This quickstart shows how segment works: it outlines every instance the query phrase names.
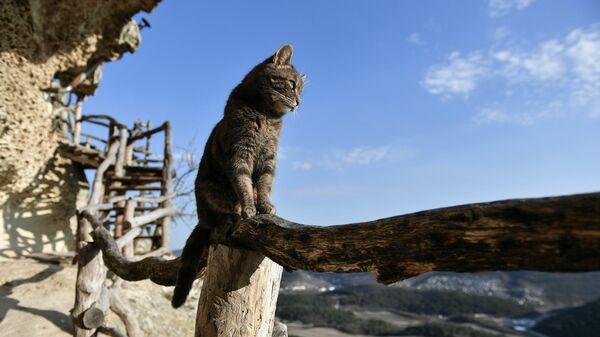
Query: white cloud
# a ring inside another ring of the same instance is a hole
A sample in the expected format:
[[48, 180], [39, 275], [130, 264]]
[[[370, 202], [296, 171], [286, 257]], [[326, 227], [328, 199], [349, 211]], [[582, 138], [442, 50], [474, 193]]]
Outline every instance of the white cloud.
[[343, 185], [336, 185], [334, 186], [322, 186], [306, 187], [293, 190], [289, 191], [290, 195], [298, 197], [336, 197], [353, 195], [358, 193], [359, 189], [355, 187]]
[[481, 125], [496, 123], [504, 123], [508, 121], [509, 117], [505, 111], [498, 109], [486, 107], [481, 109], [478, 114], [473, 117], [474, 124]]
[[494, 32], [493, 37], [495, 40], [500, 41], [506, 39], [511, 36], [512, 33], [510, 29], [506, 27], [498, 27]]
[[547, 110], [542, 110], [534, 113], [528, 112], [513, 112], [509, 113], [501, 108], [497, 107], [486, 107], [479, 109], [478, 113], [472, 119], [474, 124], [480, 126], [480, 125], [497, 124], [514, 124], [522, 126], [533, 125], [535, 121], [548, 115]]
[[347, 164], [352, 165], [358, 164], [359, 165], [366, 165], [383, 160], [388, 156], [389, 146], [382, 146], [377, 148], [367, 147], [356, 147], [348, 151], [336, 151], [335, 157], [341, 161]]
[[423, 45], [425, 43], [417, 32], [412, 32], [406, 39], [407, 41], [413, 44], [419, 45]]
[[363, 166], [383, 162], [394, 162], [407, 159], [413, 156], [414, 151], [404, 146], [396, 144], [387, 145], [374, 147], [370, 146], [359, 146], [349, 149], [335, 149], [323, 154], [318, 162], [319, 165], [329, 169], [340, 170], [353, 166]]
[[421, 85], [428, 91], [433, 94], [438, 94], [446, 96], [459, 95], [466, 96], [476, 88], [478, 83], [487, 74], [486, 66], [481, 53], [477, 52], [472, 53], [463, 57], [459, 52], [454, 52], [449, 55], [446, 63], [432, 66], [427, 70]]
[[520, 11], [525, 9], [531, 5], [535, 0], [488, 0], [488, 10], [490, 17], [497, 17], [505, 15], [514, 10], [518, 10]]
[[588, 112], [588, 116], [593, 119], [600, 119], [600, 99], [597, 100], [591, 103], [590, 108]]
[[410, 158], [414, 155], [414, 151], [408, 147], [396, 144], [390, 144], [381, 146], [358, 146], [348, 149], [331, 149], [319, 154], [309, 153], [302, 154], [298, 151], [296, 151], [295, 157], [301, 157], [301, 159], [297, 160], [292, 163], [292, 169], [308, 171], [317, 168], [333, 170], [339, 171], [354, 166], [364, 166], [378, 163], [393, 162]]
[[295, 161], [292, 166], [295, 169], [307, 171], [312, 169], [312, 165], [310, 162], [304, 161]]
[[585, 29], [577, 29], [570, 33], [566, 38], [566, 54], [572, 65], [572, 73], [575, 75], [572, 80], [574, 81], [574, 100], [580, 104], [586, 104], [597, 100], [600, 95], [600, 24], [596, 24], [589, 28]]
[[[497, 108], [500, 94], [493, 98], [495, 108], [482, 108], [474, 118], [475, 124], [510, 123], [525, 125], [530, 124], [541, 118], [557, 116], [566, 111], [581, 111], [591, 117], [596, 115], [596, 106], [600, 93], [600, 36], [600, 23], [589, 27], [576, 29], [563, 38], [546, 40], [530, 48], [491, 48], [486, 51], [475, 51], [463, 57], [457, 52], [450, 53], [446, 62], [429, 67], [421, 83], [426, 90], [432, 94], [447, 97], [458, 95], [466, 97], [477, 89], [479, 84], [486, 80], [493, 80], [505, 87], [498, 92], [510, 93], [510, 102], [506, 101], [504, 105], [512, 105], [510, 109]], [[520, 107], [513, 104], [519, 100], [523, 101]]]
[[538, 47], [531, 51], [525, 52], [520, 52], [508, 50], [503, 50], [493, 54], [493, 58], [497, 61], [500, 66], [504, 65], [504, 76], [513, 80], [538, 80], [542, 81], [559, 79], [565, 74], [567, 67], [563, 58], [565, 46], [556, 40], [551, 40], [542, 43]]

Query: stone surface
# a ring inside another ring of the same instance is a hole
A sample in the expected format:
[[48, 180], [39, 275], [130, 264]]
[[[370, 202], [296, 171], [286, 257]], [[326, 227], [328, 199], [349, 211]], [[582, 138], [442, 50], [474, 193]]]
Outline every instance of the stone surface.
[[67, 85], [79, 74], [98, 61], [114, 61], [127, 51], [132, 51], [132, 45], [121, 41], [122, 28], [130, 21], [132, 16], [141, 10], [151, 11], [160, 0], [108, 0], [104, 1], [82, 0], [63, 0], [59, 1], [43, 0], [2, 0], [0, 4], [0, 228], [0, 258], [30, 251], [73, 249], [70, 227], [75, 209], [75, 199], [80, 190], [78, 183], [82, 173], [67, 161], [56, 156], [58, 133], [53, 127], [52, 110], [47, 95], [42, 89], [48, 88], [54, 79], [59, 80], [63, 86]]
[[[75, 292], [73, 287], [77, 271], [75, 267], [66, 267], [38, 262], [28, 259], [8, 259], [0, 262], [0, 299], [0, 337], [27, 336], [64, 337], [72, 336], [72, 325], [69, 311], [73, 305]], [[197, 280], [190, 294], [189, 303], [176, 310], [172, 308], [170, 303], [173, 287], [163, 287], [146, 280], [138, 282], [126, 283], [126, 287], [120, 292], [120, 298], [130, 307], [142, 330], [143, 336], [193, 336], [196, 307], [200, 292], [201, 280]], [[109, 325], [125, 331], [122, 323], [116, 315], [110, 311], [107, 320]]]

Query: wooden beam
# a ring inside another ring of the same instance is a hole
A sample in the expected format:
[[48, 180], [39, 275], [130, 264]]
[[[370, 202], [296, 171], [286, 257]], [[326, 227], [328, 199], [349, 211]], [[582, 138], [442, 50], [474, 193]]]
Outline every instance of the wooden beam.
[[81, 121], [80, 121], [82, 113], [82, 107], [84, 99], [84, 97], [78, 97], [77, 100], [75, 107], [75, 118], [73, 134], [73, 142], [75, 145], [79, 145], [80, 141], [81, 133]]
[[88, 206], [102, 203], [102, 197], [104, 194], [104, 186], [103, 182], [104, 174], [109, 167], [114, 164], [119, 146], [119, 141], [114, 141], [110, 146], [108, 150], [106, 155], [106, 159], [100, 164], [96, 171], [94, 180], [92, 188], [92, 192], [88, 202]]
[[[164, 124], [165, 126], [164, 160], [162, 190], [161, 195], [169, 195], [173, 193], [172, 188], [172, 167], [173, 163], [172, 152], [172, 142], [171, 125], [169, 121]], [[170, 234], [170, 230], [171, 216], [162, 217], [161, 226], [162, 231], [161, 246], [163, 248], [169, 248]], [[167, 208], [171, 207], [171, 198], [164, 200], [161, 204], [162, 208]]]
[[161, 191], [163, 187], [157, 186], [137, 185], [127, 185], [125, 186], [111, 186], [110, 189], [112, 191], [128, 191], [132, 190], [147, 191]]
[[129, 143], [132, 143], [138, 140], [154, 135], [154, 134], [162, 131], [166, 128], [169, 123], [168, 121], [167, 121], [160, 126], [154, 129], [146, 131], [131, 137], [129, 140]]
[[126, 176], [120, 177], [114, 176], [110, 178], [110, 179], [114, 181], [118, 181], [131, 183], [131, 182], [135, 183], [136, 182], [143, 183], [158, 182], [162, 181], [163, 177], [153, 176], [133, 176], [135, 177]]
[[275, 216], [259, 215], [241, 223], [228, 240], [264, 254], [289, 270], [301, 269], [322, 272], [374, 272], [380, 282], [387, 284], [432, 271], [470, 272], [524, 270], [555, 272], [576, 272], [600, 270], [600, 192], [578, 195], [532, 199], [519, 199], [466, 205], [437, 209], [361, 223], [323, 227], [300, 225]]
[[143, 215], [139, 216], [127, 221], [127, 225], [131, 228], [142, 226], [155, 221], [162, 218], [175, 215], [176, 213], [176, 209], [173, 205], [168, 207], [159, 209]]
[[[86, 121], [90, 120], [103, 119], [107, 120], [113, 125], [118, 128], [122, 128], [123, 127], [128, 128], [123, 124], [119, 123], [117, 120], [112, 117], [108, 115], [85, 115], [81, 117], [81, 121]], [[109, 138], [113, 135], [111, 134], [110, 133]]]
[[[259, 215], [240, 223], [237, 228], [217, 228], [211, 237], [211, 241], [238, 248], [242, 247], [262, 253], [288, 270], [299, 269], [326, 272], [375, 272], [379, 281], [387, 284], [431, 271], [467, 272], [525, 270], [553, 272], [583, 272], [600, 270], [600, 192], [577, 195], [531, 199], [519, 199], [466, 205], [431, 210], [362, 223], [324, 227], [300, 225], [275, 216]], [[150, 279], [162, 285], [174, 285], [180, 260], [146, 259], [136, 262], [123, 259], [110, 233], [96, 222], [93, 239], [103, 251], [105, 261], [110, 270], [126, 280]]]

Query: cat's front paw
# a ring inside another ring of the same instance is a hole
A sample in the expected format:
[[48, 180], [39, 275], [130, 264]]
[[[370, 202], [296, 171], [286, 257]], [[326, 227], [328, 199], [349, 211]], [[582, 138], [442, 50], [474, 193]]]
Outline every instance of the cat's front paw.
[[241, 213], [242, 219], [247, 219], [255, 215], [256, 215], [256, 208], [252, 206], [248, 206], [243, 208]]
[[274, 215], [276, 212], [276, 210], [274, 206], [269, 202], [265, 202], [263, 203], [259, 203], [257, 206], [257, 210], [258, 214], [265, 214]]

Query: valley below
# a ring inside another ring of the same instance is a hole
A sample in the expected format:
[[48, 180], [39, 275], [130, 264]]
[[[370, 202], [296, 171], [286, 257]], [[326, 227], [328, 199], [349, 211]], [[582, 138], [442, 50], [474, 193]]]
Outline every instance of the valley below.
[[[371, 274], [325, 274], [300, 271], [283, 274], [277, 312], [278, 318], [287, 324], [290, 337], [341, 337], [392, 336], [479, 337], [509, 336], [556, 337], [597, 337], [600, 330], [600, 273], [556, 274], [523, 272], [470, 274], [430, 273], [386, 287], [377, 284]], [[69, 311], [74, 303], [76, 268], [66, 263], [48, 263], [26, 258], [0, 261], [0, 337], [25, 336], [72, 337], [72, 330]], [[133, 311], [145, 336], [192, 336], [196, 309], [201, 286], [198, 280], [189, 299], [182, 308], [175, 310], [169, 305], [173, 287], [162, 287], [147, 281], [127, 283], [120, 295]], [[123, 330], [123, 325], [112, 312], [108, 317], [109, 324]]]

